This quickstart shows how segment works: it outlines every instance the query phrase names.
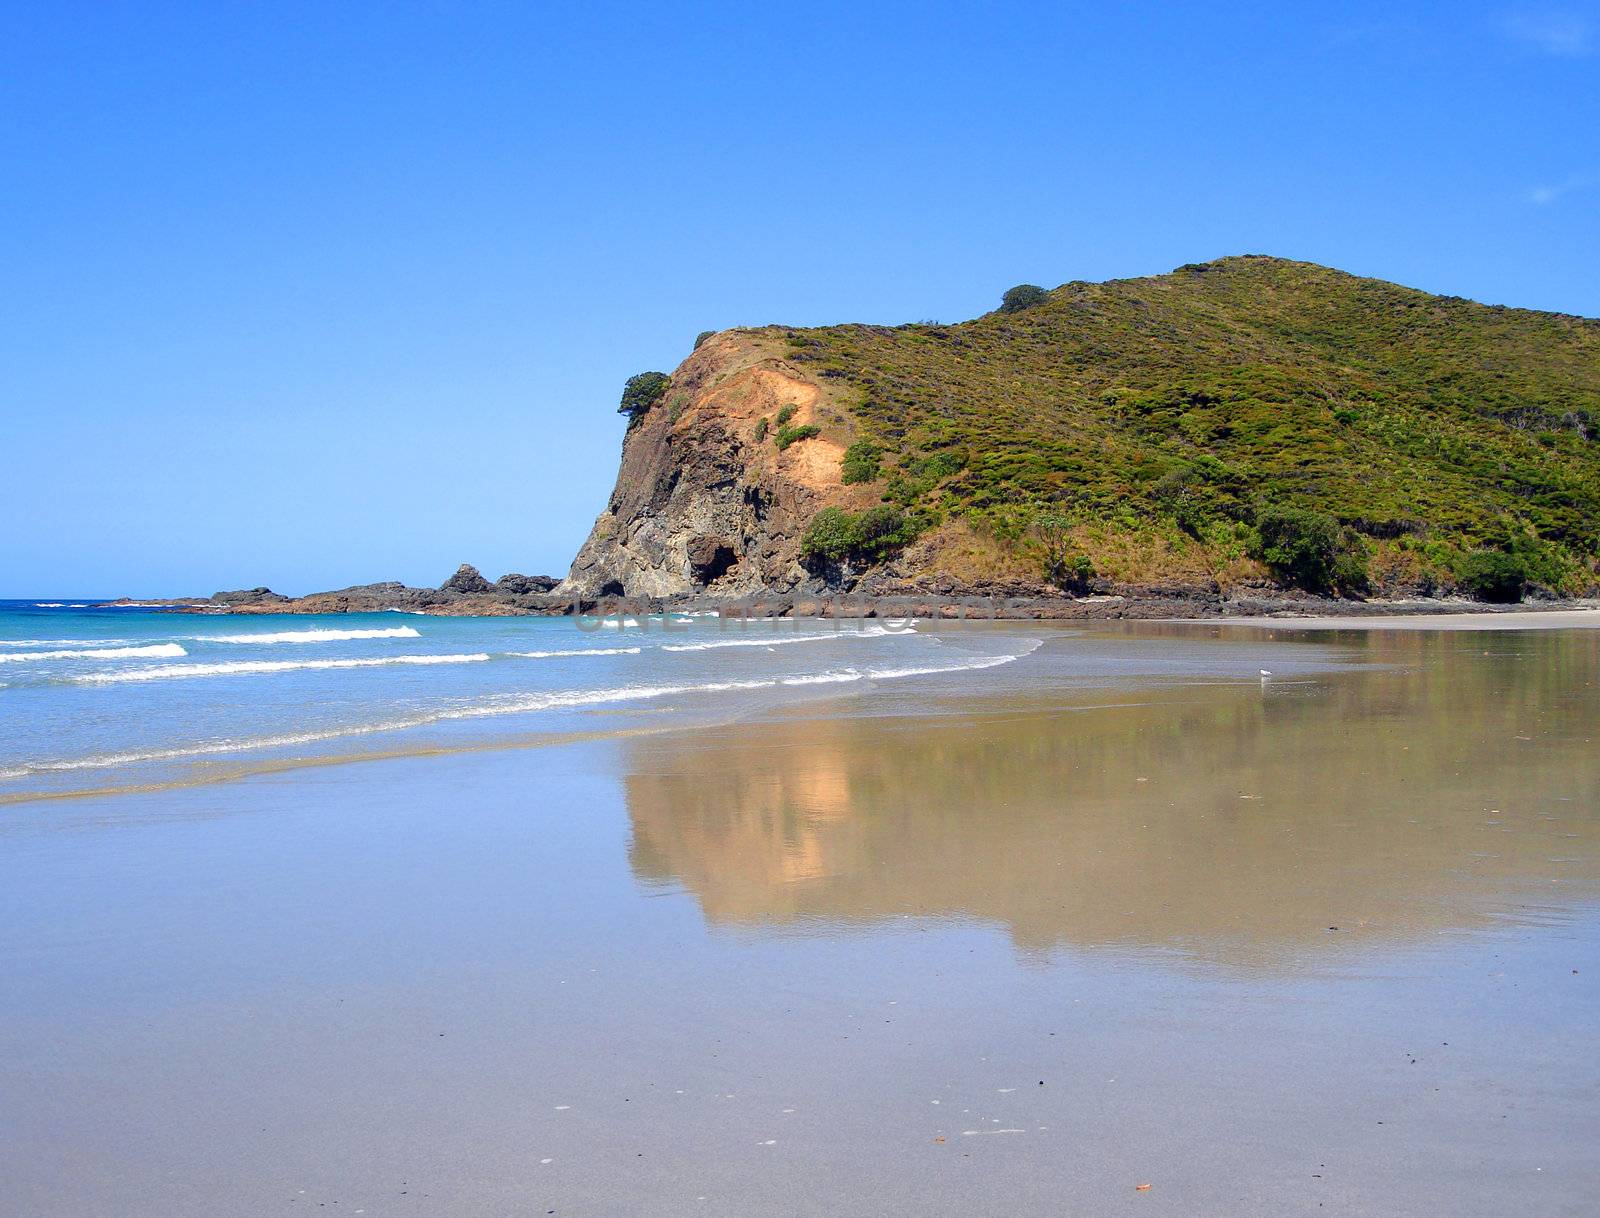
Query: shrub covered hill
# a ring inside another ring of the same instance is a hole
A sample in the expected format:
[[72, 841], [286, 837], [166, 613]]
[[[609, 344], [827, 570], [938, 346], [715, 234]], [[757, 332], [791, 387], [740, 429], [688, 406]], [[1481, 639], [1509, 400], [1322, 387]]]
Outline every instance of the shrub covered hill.
[[1277, 585], [1336, 595], [1466, 593], [1487, 600], [1515, 600], [1528, 591], [1577, 596], [1595, 591], [1600, 550], [1600, 321], [1447, 298], [1300, 262], [1250, 255], [1191, 265], [1151, 278], [1011, 290], [998, 310], [964, 323], [743, 329], [705, 335], [673, 374], [644, 373], [630, 381], [622, 409], [631, 417], [617, 489], [568, 576], [567, 592], [651, 595], [823, 590], [1064, 593], [1162, 588], [1220, 593]]

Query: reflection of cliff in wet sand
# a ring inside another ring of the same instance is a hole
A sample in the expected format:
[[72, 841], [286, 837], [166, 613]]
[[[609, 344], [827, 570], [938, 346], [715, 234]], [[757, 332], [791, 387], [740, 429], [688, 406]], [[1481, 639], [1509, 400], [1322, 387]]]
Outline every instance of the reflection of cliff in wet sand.
[[632, 866], [642, 878], [685, 883], [713, 922], [732, 925], [956, 915], [1003, 923], [1021, 947], [1112, 944], [1178, 948], [1206, 958], [1280, 963], [1340, 941], [1405, 939], [1600, 895], [1600, 755], [1592, 736], [1600, 715], [1596, 635], [1586, 632], [1518, 639], [1519, 657], [1485, 653], [1485, 637], [1367, 635], [1354, 643], [1364, 659], [1397, 665], [1293, 685], [1235, 686], [997, 702], [966, 714], [790, 720], [633, 744], [627, 790], [634, 831]]

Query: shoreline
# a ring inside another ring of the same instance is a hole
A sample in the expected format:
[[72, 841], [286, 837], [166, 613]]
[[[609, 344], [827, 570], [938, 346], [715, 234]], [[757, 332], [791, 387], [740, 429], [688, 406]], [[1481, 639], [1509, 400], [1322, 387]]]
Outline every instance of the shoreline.
[[657, 598], [641, 597], [559, 598], [549, 594], [509, 595], [405, 589], [408, 596], [353, 591], [248, 601], [215, 598], [121, 599], [90, 604], [91, 609], [153, 609], [204, 616], [295, 616], [376, 613], [444, 617], [634, 617], [715, 612], [727, 618], [866, 618], [913, 617], [948, 620], [1080, 621], [1206, 621], [1412, 619], [1600, 612], [1600, 598], [1551, 599], [1499, 604], [1454, 597], [1355, 600], [1291, 594], [1228, 597], [1174, 590], [1156, 594], [1131, 593], [1072, 597], [1016, 596], [996, 593], [909, 592], [902, 595], [867, 596], [848, 593], [775, 593], [735, 598]]
[[[526, 729], [457, 743], [429, 739], [368, 750], [357, 749], [248, 759], [241, 755], [213, 761], [180, 776], [99, 786], [0, 791], [0, 807], [129, 795], [145, 795], [197, 787], [232, 784], [262, 776], [361, 763], [536, 749], [637, 736], [675, 735], [731, 725], [752, 712], [747, 705], [685, 715], [681, 721], [648, 724], [631, 721], [618, 727], [568, 730]], [[1334, 631], [1464, 631], [1515, 632], [1600, 629], [1600, 607], [1556, 610], [1526, 607], [1495, 612], [1284, 617], [1276, 616], [1144, 619], [1129, 623], [1135, 628], [1125, 636], [1131, 642], [1139, 641], [1138, 627], [1237, 627], [1295, 632]], [[755, 709], [755, 721], [779, 722], [796, 716], [832, 717], [823, 707], [839, 699], [862, 695], [857, 691], [826, 691], [820, 686], [815, 694]], [[1064, 628], [1078, 623], [1016, 619], [974, 620], [929, 618], [926, 624], [934, 630], [958, 633], [968, 628], [1013, 632], [1028, 626], [1063, 629], [1063, 638], [1080, 632]], [[975, 707], [990, 695], [985, 691], [969, 690], [959, 694], [941, 691], [940, 697], [971, 698]], [[766, 622], [830, 621], [822, 618], [773, 618]], [[756, 622], [732, 619], [737, 630], [755, 629]], [[1103, 626], [1118, 624], [1114, 620], [1085, 623]], [[649, 634], [649, 625], [626, 628]]]

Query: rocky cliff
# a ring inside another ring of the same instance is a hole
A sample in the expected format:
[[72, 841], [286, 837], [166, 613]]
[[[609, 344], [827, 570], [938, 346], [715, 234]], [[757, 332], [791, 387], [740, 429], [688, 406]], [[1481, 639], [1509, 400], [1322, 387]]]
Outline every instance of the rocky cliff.
[[[730, 597], [772, 590], [793, 591], [814, 579], [801, 563], [800, 542], [807, 523], [824, 505], [869, 506], [879, 497], [871, 488], [844, 486], [840, 469], [845, 446], [854, 435], [854, 424], [825, 381], [785, 358], [783, 340], [765, 331], [731, 331], [709, 337], [674, 372], [664, 398], [629, 423], [614, 491], [557, 593], [582, 598], [616, 595], [665, 598], [704, 594]], [[780, 449], [774, 439], [781, 427], [819, 429], [819, 433]]]

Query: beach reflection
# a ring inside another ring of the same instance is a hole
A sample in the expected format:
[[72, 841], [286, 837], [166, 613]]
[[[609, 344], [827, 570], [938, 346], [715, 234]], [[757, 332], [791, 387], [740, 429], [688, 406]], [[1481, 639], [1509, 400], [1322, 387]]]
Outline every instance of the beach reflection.
[[687, 887], [714, 925], [757, 931], [837, 931], [904, 918], [972, 919], [1004, 926], [1020, 949], [1036, 953], [1062, 946], [1172, 950], [1229, 964], [1290, 967], [1326, 959], [1328, 947], [1408, 941], [1493, 921], [1562, 919], [1600, 893], [1600, 705], [1594, 631], [1527, 636], [1355, 634], [1339, 644], [1388, 667], [1295, 682], [1009, 696], [926, 716], [830, 714], [629, 743], [625, 784], [632, 825], [631, 865], [639, 880]]

